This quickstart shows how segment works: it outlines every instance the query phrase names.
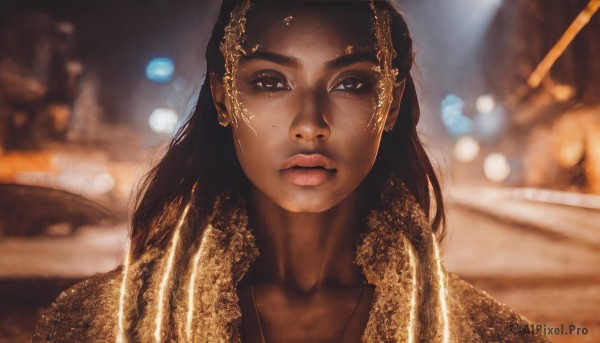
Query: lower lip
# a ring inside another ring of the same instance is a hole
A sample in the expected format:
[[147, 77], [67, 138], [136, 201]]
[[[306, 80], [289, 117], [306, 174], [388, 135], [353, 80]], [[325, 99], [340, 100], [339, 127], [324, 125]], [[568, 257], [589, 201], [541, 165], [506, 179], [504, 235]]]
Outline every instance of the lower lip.
[[289, 168], [281, 171], [282, 175], [291, 183], [295, 185], [302, 186], [316, 186], [321, 185], [325, 183], [331, 179], [335, 173], [335, 170], [315, 169], [307, 169]]

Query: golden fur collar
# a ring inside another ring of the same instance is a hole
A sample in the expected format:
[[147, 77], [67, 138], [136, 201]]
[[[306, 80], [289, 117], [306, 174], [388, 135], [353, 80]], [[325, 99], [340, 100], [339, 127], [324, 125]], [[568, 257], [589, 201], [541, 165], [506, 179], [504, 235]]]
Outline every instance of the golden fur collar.
[[[144, 342], [240, 342], [241, 311], [238, 303], [237, 286], [258, 254], [253, 233], [248, 227], [248, 220], [243, 202], [223, 195], [217, 202], [200, 239], [185, 250], [179, 239], [181, 225], [176, 228], [168, 251], [149, 250], [136, 261], [114, 272], [85, 281], [62, 295], [41, 320], [34, 341]], [[362, 268], [367, 281], [375, 286], [375, 294], [362, 342], [442, 342], [523, 341], [521, 336], [511, 337], [505, 329], [512, 323], [527, 324], [522, 319], [460, 279], [445, 272], [439, 257], [439, 251], [426, 216], [405, 186], [400, 181], [390, 180], [380, 196], [380, 205], [367, 217], [368, 229], [357, 249], [356, 262]], [[530, 342], [545, 341], [542, 337], [527, 337]]]
[[[381, 206], [368, 216], [368, 230], [357, 250], [357, 264], [362, 267], [367, 281], [375, 286], [375, 298], [363, 338], [364, 342], [404, 342], [435, 339], [442, 341], [451, 333], [447, 305], [447, 289], [445, 273], [436, 254], [438, 248], [426, 217], [414, 198], [400, 181], [390, 180], [381, 195]], [[160, 296], [161, 284], [166, 285], [161, 292], [171, 293], [170, 307], [172, 316], [168, 317], [167, 311], [147, 311], [134, 330], [137, 339], [146, 340], [149, 327], [156, 327], [153, 331], [155, 338], [166, 336], [182, 338], [191, 342], [238, 342], [241, 313], [238, 303], [237, 285], [258, 255], [254, 236], [249, 227], [244, 205], [240, 200], [222, 196], [215, 205], [197, 248], [192, 258], [180, 257], [180, 263], [175, 258], [169, 259], [170, 252], [165, 253], [160, 266], [155, 271], [160, 277], [150, 277], [146, 293], [156, 290], [144, 298], [148, 304], [166, 302], [169, 297]], [[167, 269], [188, 264], [179, 274]], [[431, 325], [423, 331], [418, 323], [427, 319]], [[179, 249], [172, 245], [171, 250], [176, 253]], [[170, 328], [166, 323], [170, 320], [172, 324]], [[424, 308], [429, 313], [423, 314]]]

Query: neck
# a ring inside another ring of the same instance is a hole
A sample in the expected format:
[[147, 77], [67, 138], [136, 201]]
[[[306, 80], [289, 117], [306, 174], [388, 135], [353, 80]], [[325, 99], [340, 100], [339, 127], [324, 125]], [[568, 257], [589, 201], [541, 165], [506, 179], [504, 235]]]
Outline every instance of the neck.
[[360, 197], [357, 190], [341, 203], [326, 211], [317, 213], [296, 213], [287, 211], [276, 204], [259, 191], [253, 190], [250, 211], [250, 224], [255, 233], [260, 254], [253, 267], [253, 282], [278, 283], [302, 293], [312, 293], [322, 287], [333, 286], [352, 286], [361, 282], [361, 269], [354, 263], [355, 257], [356, 243], [363, 226], [362, 214], [360, 210]]

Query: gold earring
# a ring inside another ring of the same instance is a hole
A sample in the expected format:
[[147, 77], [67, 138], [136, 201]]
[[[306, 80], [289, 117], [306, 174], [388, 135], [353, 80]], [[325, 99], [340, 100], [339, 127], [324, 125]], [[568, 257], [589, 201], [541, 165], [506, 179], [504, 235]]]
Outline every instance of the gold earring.
[[221, 126], [226, 127], [230, 125], [231, 124], [231, 120], [230, 116], [226, 113], [224, 112], [222, 112], [218, 114], [218, 121]]

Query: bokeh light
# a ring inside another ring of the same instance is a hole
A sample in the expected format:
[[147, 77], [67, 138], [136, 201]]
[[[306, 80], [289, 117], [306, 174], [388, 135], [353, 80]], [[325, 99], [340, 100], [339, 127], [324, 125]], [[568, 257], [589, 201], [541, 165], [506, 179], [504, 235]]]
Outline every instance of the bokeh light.
[[146, 68], [146, 77], [150, 80], [154, 82], [161, 83], [165, 83], [169, 82], [172, 78], [175, 70], [175, 66], [173, 60], [169, 58], [165, 57], [160, 57], [151, 59]]
[[177, 112], [171, 109], [163, 108], [156, 108], [151, 114], [149, 118], [149, 125], [152, 130], [157, 133], [166, 134], [172, 134], [175, 130], [177, 124], [178, 118]]
[[450, 134], [456, 138], [466, 134], [472, 133], [474, 129], [474, 124], [472, 119], [464, 115], [463, 111], [465, 104], [464, 100], [457, 96], [452, 94], [450, 94], [442, 100], [440, 111], [443, 123]]
[[469, 162], [474, 160], [478, 155], [480, 151], [480, 146], [476, 139], [472, 137], [468, 136], [461, 136], [456, 143], [454, 149], [454, 155], [456, 159], [462, 162]]
[[493, 153], [485, 157], [484, 163], [484, 172], [486, 177], [490, 180], [496, 182], [501, 182], [507, 179], [511, 172], [511, 168], [507, 158], [504, 154], [500, 153]]
[[109, 173], [104, 172], [106, 173], [101, 173], [95, 176], [94, 180], [93, 181], [93, 187], [96, 192], [102, 194], [107, 193], [111, 191], [115, 188], [116, 182], [113, 176]]
[[487, 114], [491, 113], [494, 109], [496, 105], [495, 101], [491, 95], [482, 95], [477, 98], [476, 103], [476, 107], [478, 112], [482, 114]]

